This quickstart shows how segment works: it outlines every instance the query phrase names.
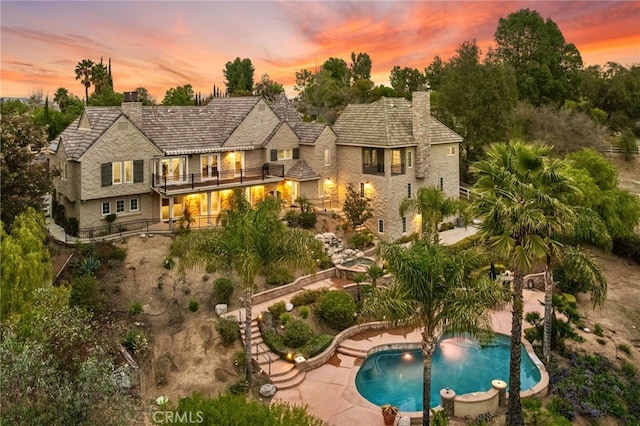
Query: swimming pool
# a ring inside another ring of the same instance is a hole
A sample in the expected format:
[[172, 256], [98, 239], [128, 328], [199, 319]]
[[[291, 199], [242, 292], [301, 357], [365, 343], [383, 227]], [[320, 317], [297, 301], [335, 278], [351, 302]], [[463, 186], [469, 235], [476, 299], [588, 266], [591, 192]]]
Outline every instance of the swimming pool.
[[[449, 387], [458, 395], [489, 390], [493, 379], [501, 379], [508, 383], [510, 343], [509, 336], [496, 335], [491, 343], [481, 346], [478, 341], [464, 337], [446, 338], [440, 341], [433, 356], [431, 385], [430, 406], [434, 407], [440, 404], [440, 390]], [[402, 411], [422, 411], [423, 359], [420, 349], [380, 351], [366, 358], [356, 376], [356, 387], [360, 394], [369, 401], [377, 405], [390, 404], [397, 406]], [[540, 371], [522, 346], [521, 379], [521, 390], [530, 389], [541, 380]]]

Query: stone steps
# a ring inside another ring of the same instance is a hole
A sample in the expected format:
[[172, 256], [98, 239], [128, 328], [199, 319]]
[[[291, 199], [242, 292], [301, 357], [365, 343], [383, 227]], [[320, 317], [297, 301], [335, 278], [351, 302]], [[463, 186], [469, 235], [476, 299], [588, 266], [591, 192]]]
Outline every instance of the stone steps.
[[296, 386], [300, 384], [306, 378], [306, 373], [295, 368], [297, 374], [290, 378], [286, 380], [272, 380], [273, 384], [276, 385], [277, 389], [280, 390], [288, 389]]
[[337, 352], [340, 353], [358, 358], [366, 358], [368, 350], [361, 349], [357, 343], [348, 339], [344, 340], [337, 348]]

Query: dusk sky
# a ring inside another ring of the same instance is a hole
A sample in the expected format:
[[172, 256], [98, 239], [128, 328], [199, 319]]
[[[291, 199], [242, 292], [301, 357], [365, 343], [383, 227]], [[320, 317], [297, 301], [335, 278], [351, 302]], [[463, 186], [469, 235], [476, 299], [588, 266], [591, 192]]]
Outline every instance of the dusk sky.
[[339, 57], [349, 63], [351, 52], [367, 52], [373, 61], [372, 78], [376, 84], [387, 84], [390, 71], [394, 65], [415, 67], [423, 71], [436, 55], [448, 61], [462, 41], [476, 39], [484, 54], [491, 45], [499, 19], [523, 8], [537, 10], [545, 19], [550, 18], [558, 25], [566, 40], [576, 45], [586, 66], [614, 61], [626, 66], [640, 63], [640, 1], [355, 1], [228, 1], [116, 1], [108, 2], [86, 1], [0, 1], [1, 24], [1, 76], [0, 97], [25, 97], [38, 90], [51, 97], [58, 87], [64, 87], [80, 97], [84, 97], [84, 87], [75, 78], [75, 65], [85, 57], [97, 61], [111, 59], [115, 90], [122, 92], [144, 85], [160, 102], [169, 88], [190, 83], [196, 92], [210, 93], [214, 84], [224, 86], [222, 70], [227, 62], [237, 57], [250, 58], [255, 68], [255, 81], [265, 72], [274, 80], [284, 84], [287, 96], [294, 97], [295, 72], [304, 68], [314, 70], [330, 57]]

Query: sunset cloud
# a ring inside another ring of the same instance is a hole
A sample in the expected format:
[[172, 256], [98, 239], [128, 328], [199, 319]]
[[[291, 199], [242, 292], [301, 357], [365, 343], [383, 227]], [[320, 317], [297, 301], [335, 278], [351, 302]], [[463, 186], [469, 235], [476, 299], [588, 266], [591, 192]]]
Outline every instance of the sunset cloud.
[[1, 2], [1, 25], [2, 47], [0, 96], [27, 96], [36, 89], [51, 94], [60, 86], [82, 97], [83, 87], [75, 80], [74, 67], [82, 58], [96, 60], [112, 58], [113, 73], [116, 90], [122, 91], [144, 86], [161, 101], [168, 88], [190, 83], [196, 92], [209, 93], [214, 85], [222, 86], [224, 64], [238, 57], [251, 59], [256, 70], [255, 81], [264, 73], [284, 84], [289, 96], [294, 96], [295, 71], [306, 68], [314, 70], [330, 57], [339, 57], [349, 63], [351, 52], [367, 52], [373, 60], [372, 77], [377, 84], [388, 84], [389, 71], [396, 65], [425, 69], [436, 55], [447, 61], [462, 42], [474, 39], [484, 53], [490, 48], [499, 20], [522, 8], [532, 9], [557, 23], [567, 42], [575, 43], [586, 65], [615, 61], [627, 66], [640, 61], [640, 38], [637, 21], [640, 11], [640, 3], [626, 1], [586, 2], [488, 1], [357, 1], [161, 2]]

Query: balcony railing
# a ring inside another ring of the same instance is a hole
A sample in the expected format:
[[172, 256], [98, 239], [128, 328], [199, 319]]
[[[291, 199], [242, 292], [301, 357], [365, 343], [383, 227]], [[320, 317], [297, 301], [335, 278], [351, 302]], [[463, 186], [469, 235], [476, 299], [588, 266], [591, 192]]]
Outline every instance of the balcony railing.
[[227, 185], [235, 183], [241, 183], [265, 180], [271, 178], [284, 178], [284, 165], [265, 163], [262, 167], [248, 168], [237, 170], [229, 170], [221, 171], [213, 169], [204, 173], [196, 173], [177, 175], [164, 175], [152, 174], [152, 187], [164, 192], [168, 190], [196, 189], [200, 188], [217, 187], [221, 185]]
[[384, 175], [385, 173], [384, 163], [374, 164], [364, 164], [363, 162], [362, 168], [362, 172], [363, 174]]
[[392, 164], [391, 167], [391, 174], [392, 176], [396, 175], [400, 175], [405, 174], [405, 164], [403, 163], [399, 163], [401, 164]]

